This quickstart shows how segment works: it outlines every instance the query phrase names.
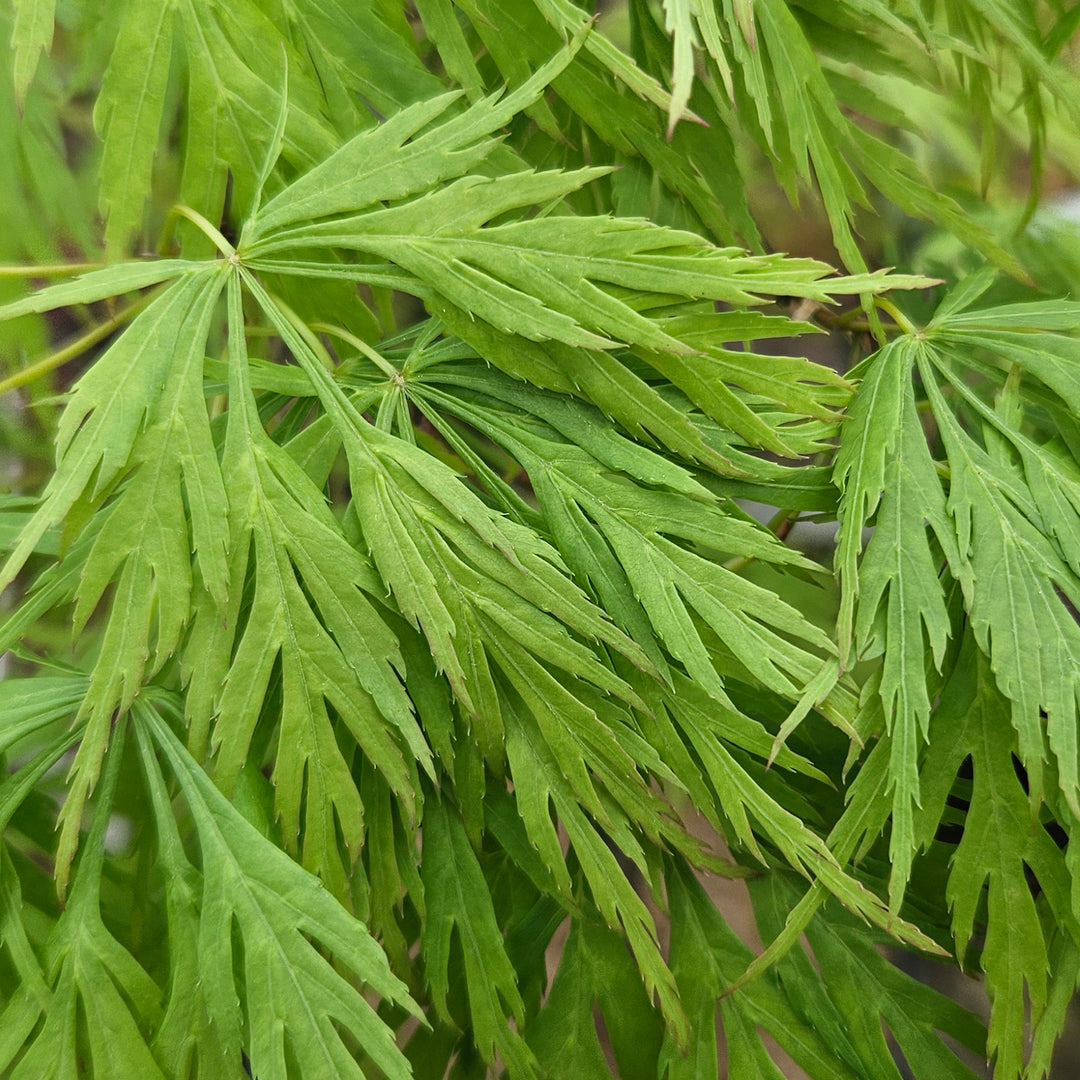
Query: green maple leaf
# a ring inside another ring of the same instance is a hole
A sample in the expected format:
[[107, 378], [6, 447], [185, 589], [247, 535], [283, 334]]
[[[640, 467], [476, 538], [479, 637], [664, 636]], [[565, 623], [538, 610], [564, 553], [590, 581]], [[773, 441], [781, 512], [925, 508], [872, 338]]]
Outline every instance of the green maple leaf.
[[976, 918], [986, 923], [980, 959], [993, 1005], [989, 1028], [988, 1051], [996, 1054], [995, 1075], [1006, 1077], [1021, 1075], [1026, 1037], [1026, 1008], [1030, 1003], [1031, 1023], [1036, 1023], [1045, 1008], [1049, 965], [1047, 947], [1037, 902], [1027, 879], [1030, 871], [1056, 910], [1067, 904], [1068, 884], [1059, 850], [1031, 812], [1028, 797], [1013, 766], [1014, 739], [1008, 700], [1001, 694], [969, 633], [955, 671], [944, 692], [930, 737], [947, 730], [949, 736], [937, 742], [940, 751], [921, 770], [925, 809], [916, 822], [920, 842], [929, 843], [961, 763], [971, 757], [970, 804], [949, 873], [947, 891], [958, 952], [962, 957], [975, 930]]

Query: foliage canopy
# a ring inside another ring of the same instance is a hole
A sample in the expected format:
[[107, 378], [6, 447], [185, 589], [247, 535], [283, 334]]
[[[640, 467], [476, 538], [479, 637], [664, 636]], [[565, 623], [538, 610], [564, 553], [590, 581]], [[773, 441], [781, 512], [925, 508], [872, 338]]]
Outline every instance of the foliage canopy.
[[[1066, 298], [1080, 279], [1080, 234], [1040, 202], [1044, 186], [1067, 187], [1080, 158], [1080, 88], [1071, 66], [1080, 4], [1034, 0], [631, 0], [600, 21], [573, 0], [107, 0], [13, 0], [3, 6], [0, 333], [14, 491], [0, 499], [0, 587], [11, 587], [0, 634], [9, 667], [0, 696], [0, 1072], [17, 1080], [505, 1076], [678, 1080], [780, 1076], [767, 1035], [816, 1080], [918, 1080], [971, 1077], [990, 1058], [995, 1080], [1045, 1076], [1080, 974], [1080, 306]], [[984, 974], [989, 1023], [903, 970], [903, 949]], [[766, 953], [755, 958], [707, 886], [718, 877], [744, 879]], [[838, 524], [824, 561], [798, 547], [801, 520]], [[848, 363], [819, 363], [823, 330]]]

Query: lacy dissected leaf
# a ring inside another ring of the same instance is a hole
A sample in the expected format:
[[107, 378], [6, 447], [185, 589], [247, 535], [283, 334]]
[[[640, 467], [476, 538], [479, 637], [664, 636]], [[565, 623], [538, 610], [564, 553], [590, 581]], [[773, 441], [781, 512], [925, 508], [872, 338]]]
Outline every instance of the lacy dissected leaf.
[[[385, 434], [362, 418], [337, 384], [331, 380], [306, 341], [253, 279], [248, 282], [313, 383], [343, 442], [349, 462], [353, 502], [360, 527], [380, 575], [389, 586], [403, 615], [427, 637], [433, 656], [468, 712], [478, 721], [477, 739], [492, 762], [501, 759], [502, 722], [486, 649], [499, 649], [498, 665], [513, 684], [530, 694], [558, 692], [571, 703], [572, 697], [547, 669], [547, 664], [602, 690], [633, 701], [629, 687], [587, 646], [572, 635], [604, 642], [645, 668], [649, 660], [564, 573], [557, 553], [532, 530], [501, 517], [476, 496], [450, 468], [406, 441]], [[592, 714], [586, 706], [578, 706], [578, 715]]]
[[704, 620], [754, 676], [779, 693], [796, 696], [815, 658], [780, 636], [783, 632], [828, 649], [828, 639], [777, 598], [687, 547], [786, 563], [799, 563], [799, 557], [761, 528], [731, 514], [707, 496], [692, 499], [681, 493], [650, 489], [604, 467], [590, 454], [512, 416], [443, 396], [435, 399], [508, 449], [524, 467], [563, 557], [573, 571], [592, 585], [602, 603], [663, 670], [660, 644], [686, 667], [687, 671], [722, 703], [728, 699], [691, 613]]
[[231, 582], [239, 583], [251, 576], [250, 602], [244, 604], [235, 584], [225, 616], [214, 603], [204, 603], [185, 652], [193, 746], [202, 747], [211, 710], [217, 715], [214, 734], [220, 780], [228, 788], [245, 760], [273, 677], [280, 679], [280, 699], [274, 698], [280, 725], [275, 773], [276, 807], [290, 845], [303, 834], [304, 863], [343, 895], [345, 885], [337, 838], [339, 830], [354, 857], [362, 840], [362, 807], [334, 716], [409, 807], [413, 804], [414, 776], [401, 751], [428, 767], [430, 754], [398, 675], [404, 668], [396, 639], [368, 596], [379, 596], [382, 588], [367, 559], [347, 542], [317, 487], [289, 454], [267, 437], [257, 413], [249, 382], [238, 279], [230, 281], [230, 406], [224, 448], [224, 475], [229, 497], [228, 520]]
[[617, 1062], [620, 1075], [631, 1080], [657, 1077], [657, 1061], [662, 1032], [659, 1018], [645, 994], [631, 958], [619, 937], [602, 925], [582, 921], [573, 924], [543, 1008], [526, 1028], [526, 1039], [541, 1061], [557, 1062], [566, 1074], [589, 1080], [608, 1080], [611, 1074], [597, 1031], [595, 1009], [600, 1009], [607, 1038]]
[[[1046, 1004], [1049, 960], [1040, 910], [1045, 904], [1076, 933], [1075, 919], [1069, 904], [1069, 882], [1061, 852], [1033, 811], [1014, 763], [1015, 735], [1010, 724], [1010, 703], [999, 690], [970, 633], [933, 719], [930, 734], [936, 752], [928, 757], [920, 776], [924, 808], [916, 820], [917, 837], [924, 846], [932, 839], [962, 765], [970, 758], [971, 778], [962, 836], [951, 862], [947, 887], [958, 954], [962, 956], [977, 928], [983, 936], [980, 957], [992, 1003], [987, 1049], [996, 1056], [995, 1077], [1010, 1078], [1021, 1075], [1028, 1035], [1027, 1008], [1033, 1025], [1039, 1021]], [[1037, 901], [1032, 882], [1037, 882], [1041, 895]]]
[[177, 329], [176, 349], [162, 372], [164, 380], [149, 421], [139, 434], [126, 466], [134, 472], [108, 510], [108, 526], [91, 549], [82, 571], [75, 616], [76, 628], [82, 627], [119, 571], [118, 596], [128, 600], [123, 610], [116, 601], [92, 681], [90, 706], [96, 712], [111, 710], [116, 699], [127, 705], [140, 681], [142, 671], [126, 669], [126, 663], [150, 652], [148, 640], [127, 639], [113, 647], [113, 623], [119, 623], [121, 634], [148, 633], [154, 608], [158, 612], [153, 668], [158, 668], [175, 649], [188, 615], [193, 584], [192, 554], [196, 555], [200, 581], [218, 604], [224, 605], [227, 580], [225, 519], [222, 511], [226, 496], [204, 399], [203, 382], [204, 345], [222, 282], [209, 274]]
[[[238, 1067], [242, 1047], [254, 1075], [272, 1080], [286, 1080], [290, 1058], [303, 1073], [362, 1078], [364, 1074], [342, 1033], [347, 1031], [385, 1076], [405, 1080], [410, 1072], [389, 1030], [363, 995], [360, 985], [409, 1011], [418, 1012], [404, 986], [390, 971], [383, 952], [362, 923], [350, 915], [315, 879], [251, 826], [215, 787], [154, 709], [139, 704], [135, 715], [142, 762], [162, 843], [161, 852], [168, 885], [169, 931], [177, 936], [174, 954], [183, 942], [195, 947], [195, 964], [182, 957], [172, 973], [169, 1002], [160, 1042], [163, 1049], [184, 1062], [195, 1048], [201, 1058], [206, 1049]], [[189, 809], [201, 852], [197, 871], [185, 855], [154, 751], [154, 746], [175, 776]], [[196, 1022], [187, 1031], [178, 1026], [186, 1016]], [[203, 1009], [214, 1029], [209, 1033], [204, 1026]]]
[[1080, 597], [1080, 583], [1049, 539], [1030, 493], [1016, 484], [1015, 476], [970, 439], [946, 409], [932, 384], [930, 390], [949, 460], [951, 478], [949, 507], [956, 521], [961, 560], [954, 570], [967, 592], [974, 629], [982, 647], [989, 655], [1000, 687], [1014, 702], [1014, 720], [1020, 736], [1020, 752], [1034, 787], [1041, 788], [1040, 762], [1044, 755], [1043, 710], [1051, 747], [1058, 761], [1060, 786], [1075, 808], [1077, 801], [1077, 663], [1080, 659], [1080, 629], [1062, 599], [1062, 593], [1074, 604]]
[[[976, 1054], [984, 1050], [986, 1031], [975, 1015], [945, 996], [909, 975], [876, 948], [873, 940], [850, 916], [828, 905], [809, 922], [805, 932], [816, 966], [804, 951], [795, 949], [777, 967], [780, 979], [807, 1022], [824, 1034], [861, 1075], [900, 1078], [887, 1036], [891, 1035], [913, 1074], [973, 1080], [975, 1075], [940, 1036], [943, 1032]], [[765, 936], [775, 935], [800, 895], [795, 881], [780, 873], [749, 884], [760, 929]]]
[[511, 1016], [519, 1026], [524, 1022], [524, 1007], [492, 905], [489, 888], [459, 817], [439, 799], [426, 801], [423, 830], [424, 856], [422, 865], [425, 890], [426, 915], [421, 942], [426, 974], [436, 1008], [449, 1020], [447, 1005], [452, 936], [455, 928], [464, 963], [464, 975], [475, 1044], [488, 1062], [493, 1062], [496, 1050], [515, 1078], [538, 1076], [537, 1060], [517, 1030], [509, 1025]]
[[[665, 1019], [680, 1036], [685, 1029], [685, 1018], [670, 970], [659, 952], [654, 921], [620, 866], [612, 850], [584, 810], [579, 795], [565, 776], [532, 715], [508, 703], [507, 756], [515, 786], [515, 797], [528, 837], [555, 878], [568, 892], [570, 878], [549, 807], [554, 810], [555, 818], [565, 831], [592, 895], [593, 903], [608, 926], [625, 934], [650, 999], [656, 994]], [[627, 856], [634, 860], [643, 873], [647, 872], [646, 858], [634, 833], [620, 817], [604, 811], [599, 822]], [[663, 806], [655, 802], [654, 817]]]
[[241, 246], [253, 245], [245, 254], [252, 259], [276, 232], [301, 221], [356, 211], [405, 198], [462, 175], [487, 157], [498, 145], [492, 135], [538, 97], [553, 76], [570, 62], [576, 50], [566, 49], [510, 94], [489, 96], [458, 115], [452, 115], [429, 130], [423, 130], [447, 114], [460, 94], [442, 94], [402, 109], [383, 124], [355, 136], [333, 154], [266, 203], [246, 225]]
[[[892, 899], [896, 904], [909, 875], [913, 852], [912, 813], [919, 801], [918, 774], [919, 747], [926, 739], [931, 707], [925, 673], [930, 658], [940, 671], [950, 628], [940, 579], [940, 557], [932, 548], [927, 522], [942, 549], [955, 557], [955, 537], [946, 513], [945, 496], [918, 416], [912, 379], [917, 356], [925, 349], [920, 342], [904, 337], [889, 344], [866, 362], [863, 378], [844, 425], [833, 474], [842, 492], [836, 563], [843, 591], [838, 622], [841, 658], [847, 666], [857, 657], [884, 656], [879, 690], [892, 748], [893, 825], [890, 853], [894, 865]], [[875, 530], [864, 551], [863, 529], [873, 519]]]
[[48, 50], [52, 40], [55, 9], [55, 0], [16, 0], [14, 24], [12, 30], [12, 44], [15, 50], [14, 65], [15, 98], [21, 109], [25, 101], [26, 93], [33, 80], [42, 50]]
[[[843, 590], [838, 626], [842, 653], [850, 660], [884, 655], [878, 690], [891, 747], [893, 903], [900, 902], [913, 850], [912, 816], [919, 797], [917, 769], [934, 693], [931, 663], [940, 670], [951, 623], [946, 611], [944, 568], [961, 585], [975, 635], [1012, 707], [1020, 754], [1035, 801], [1041, 798], [1047, 739], [1055, 760], [1059, 787], [1073, 808], [1077, 800], [1076, 679], [1080, 634], [1070, 608], [1080, 597], [1080, 473], [1054, 442], [1037, 442], [1029, 421], [1034, 409], [1080, 401], [1068, 361], [1078, 355], [1076, 306], [1061, 301], [968, 310], [993, 277], [984, 274], [972, 276], [945, 297], [924, 334], [900, 337], [865, 363], [861, 386], [844, 429], [834, 475], [843, 492], [837, 564]], [[915, 396], [915, 379], [923, 389], [933, 419], [936, 446], [928, 445]], [[873, 521], [875, 531], [864, 551], [860, 532]], [[999, 394], [996, 408], [986, 404], [986, 386]], [[1012, 367], [1013, 374], [1003, 381], [1000, 369]]]
[[[737, 937], [700, 884], [686, 867], [672, 867], [666, 877], [671, 908], [671, 964], [690, 1023], [685, 1052], [670, 1035], [665, 1037], [662, 1059], [668, 1080], [708, 1080], [718, 1074], [717, 1019], [718, 998], [745, 968], [753, 954]], [[801, 1016], [785, 989], [771, 972], [719, 1002], [726, 1044], [728, 1066], [733, 1075], [775, 1077], [779, 1075], [761, 1040], [760, 1029], [767, 1031], [808, 1074], [819, 1080], [852, 1080], [864, 1076], [841, 1056], [842, 1051]]]
[[[3, 580], [10, 581], [47, 529], [63, 520], [80, 498], [95, 502], [107, 495], [125, 470], [136, 470], [121, 493], [106, 511], [112, 526], [88, 552], [79, 587], [77, 621], [84, 622], [119, 569], [119, 580], [83, 711], [90, 721], [73, 767], [71, 794], [63, 809], [56, 875], [62, 893], [77, 841], [83, 803], [94, 787], [107, 742], [113, 710], [131, 703], [141, 683], [151, 646], [152, 621], [157, 613], [156, 666], [174, 651], [190, 610], [192, 546], [199, 548], [203, 581], [220, 602], [224, 595], [224, 534], [219, 516], [224, 492], [202, 393], [202, 362], [210, 319], [224, 279], [212, 268], [187, 273], [147, 306], [125, 334], [79, 380], [57, 430], [57, 467], [37, 509], [4, 567]], [[129, 287], [137, 277], [101, 270], [101, 287]], [[81, 295], [96, 293], [99, 278], [90, 274]], [[55, 294], [30, 299], [38, 306], [57, 302]]]
[[[958, 556], [950, 568], [962, 585], [979, 646], [989, 657], [1000, 688], [1014, 704], [1013, 722], [1018, 732], [1020, 754], [1034, 792], [1042, 789], [1041, 764], [1045, 754], [1044, 730], [1057, 763], [1059, 785], [1075, 814], [1078, 800], [1078, 752], [1076, 734], [1080, 632], [1069, 606], [1080, 600], [1080, 485], [1075, 465], [1051, 445], [1040, 444], [1024, 430], [1025, 403], [1018, 380], [1025, 376], [1071, 401], [1075, 400], [1067, 358], [1078, 354], [1074, 335], [1079, 324], [1075, 305], [1064, 303], [961, 312], [962, 292], [932, 322], [931, 349], [920, 359], [920, 370], [939, 430], [949, 469], [948, 507], [956, 530]], [[1001, 390], [997, 409], [990, 410], [963, 381], [962, 370], [979, 365], [986, 353], [1018, 371]], [[1045, 347], [1033, 351], [1029, 344], [1032, 328], [1044, 331]], [[971, 410], [972, 425], [962, 425], [956, 409]], [[981, 322], [988, 328], [986, 339], [976, 341], [974, 330]], [[954, 397], [958, 407], [951, 409], [945, 393]]]
[[[501, 700], [502, 714], [513, 713], [545, 742], [541, 758], [554, 762], [561, 777], [560, 786], [570, 793], [646, 871], [638, 840], [626, 831], [628, 826], [641, 831], [652, 840], [698, 855], [698, 849], [662, 799], [648, 787], [643, 770], [674, 784], [682, 783], [649, 745], [634, 717], [621, 704], [554, 677], [503, 643], [490, 650], [511, 683], [514, 692]], [[535, 843], [543, 842], [546, 860], [565, 895], [569, 882], [550, 828], [544, 827], [548, 799], [547, 786], [532, 776], [518, 780], [517, 793]]]
[[34, 994], [32, 984], [24, 982], [5, 1010], [3, 1029], [17, 1036], [0, 1049], [0, 1067], [8, 1068], [17, 1051], [23, 1051], [9, 1075], [18, 1080], [49, 1076], [70, 1080], [82, 1077], [165, 1080], [148, 1044], [148, 1030], [159, 1014], [159, 990], [148, 974], [107, 929], [101, 916], [101, 877], [103, 870], [105, 838], [123, 754], [124, 724], [119, 725], [97, 795], [92, 821], [67, 904], [45, 943], [43, 969], [48, 988], [46, 997]]
[[536, 341], [552, 339], [574, 347], [609, 349], [622, 342], [683, 355], [697, 351], [672, 333], [685, 327], [646, 317], [615, 293], [615, 289], [742, 304], [762, 303], [762, 294], [804, 296], [824, 301], [832, 295], [919, 286], [921, 279], [875, 275], [823, 280], [831, 268], [813, 260], [779, 260], [772, 256], [752, 257], [731, 249], [716, 248], [695, 234], [662, 228], [645, 221], [617, 218], [552, 216], [500, 224], [486, 224], [502, 213], [559, 199], [606, 172], [587, 168], [571, 172], [522, 173], [496, 177], [468, 176], [405, 203], [323, 223], [263, 233], [245, 254], [257, 268], [262, 260], [296, 248], [349, 249], [380, 257], [404, 269], [444, 299], [499, 329]]
[[217, 273], [196, 263], [166, 260], [107, 268], [55, 286], [0, 308], [0, 318], [13, 318], [25, 313], [46, 311], [72, 304], [89, 302], [180, 276], [179, 280], [150, 303], [129, 328], [77, 383], [57, 433], [57, 467], [42, 497], [42, 505], [0, 571], [0, 586], [11, 581], [46, 530], [60, 522], [83, 493], [99, 497], [108, 491], [127, 464], [144, 426], [155, 414], [173, 355], [203, 354], [208, 314], [222, 283]]

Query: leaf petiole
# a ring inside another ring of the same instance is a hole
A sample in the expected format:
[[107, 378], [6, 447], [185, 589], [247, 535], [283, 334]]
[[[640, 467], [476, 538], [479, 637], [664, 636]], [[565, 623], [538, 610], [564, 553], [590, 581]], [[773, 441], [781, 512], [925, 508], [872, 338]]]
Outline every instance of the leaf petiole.
[[186, 218], [211, 240], [226, 259], [232, 259], [236, 254], [236, 249], [212, 223], [199, 212], [183, 204], [176, 204], [170, 211], [163, 230], [163, 235], [167, 235], [174, 220], [178, 217]]
[[310, 330], [330, 335], [353, 346], [374, 364], [383, 374], [392, 379], [396, 376], [400, 377], [400, 372], [394, 366], [372, 347], [360, 338], [344, 328], [323, 322], [311, 323]]
[[892, 301], [879, 296], [873, 299], [876, 306], [887, 313], [904, 333], [911, 336], [918, 336], [919, 330]]

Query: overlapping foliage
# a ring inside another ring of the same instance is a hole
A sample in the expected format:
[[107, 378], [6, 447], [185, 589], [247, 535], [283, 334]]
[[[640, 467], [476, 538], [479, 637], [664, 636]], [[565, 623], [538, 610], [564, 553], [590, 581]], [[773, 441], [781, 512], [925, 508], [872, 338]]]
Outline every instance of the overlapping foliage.
[[[600, 21], [571, 0], [76, 2], [17, 0], [3, 10], [4, 221], [0, 275], [3, 425], [17, 491], [0, 502], [6, 676], [0, 689], [0, 1073], [16, 1078], [557, 1077], [778, 1077], [769, 1038], [814, 1078], [963, 1077], [990, 1059], [997, 1080], [1045, 1076], [1080, 974], [1078, 691], [1080, 687], [1080, 307], [1063, 297], [1080, 279], [1076, 232], [1038, 206], [1042, 176], [1066, 183], [1075, 167], [1080, 96], [1069, 62], [1080, 5], [986, 0], [631, 0]], [[901, 949], [985, 973], [988, 1023], [902, 970]], [[710, 883], [743, 878], [766, 952], [755, 959]], [[773, 253], [799, 236], [794, 222], [819, 221], [846, 275], [815, 258]], [[838, 523], [834, 563], [798, 549], [798, 519]], [[851, 357], [847, 370], [807, 358], [824, 327]]]

